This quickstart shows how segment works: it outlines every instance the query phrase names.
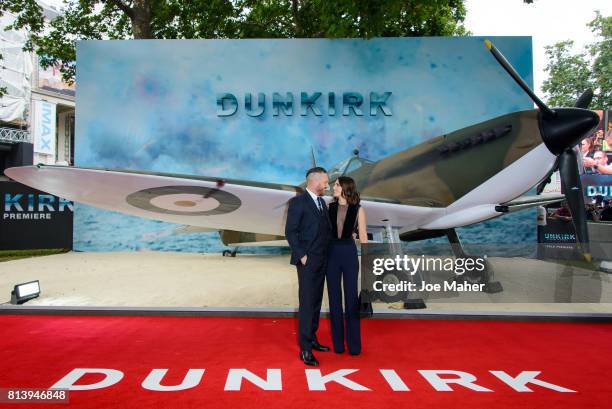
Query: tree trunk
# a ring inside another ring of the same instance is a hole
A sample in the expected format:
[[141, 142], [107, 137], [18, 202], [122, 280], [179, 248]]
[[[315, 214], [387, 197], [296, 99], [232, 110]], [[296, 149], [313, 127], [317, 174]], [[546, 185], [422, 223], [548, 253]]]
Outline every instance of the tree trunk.
[[299, 38], [303, 37], [301, 21], [300, 20], [300, 16], [298, 6], [299, 8], [298, 0], [292, 0], [292, 14], [295, 30], [295, 38]]
[[135, 0], [132, 10], [133, 10], [133, 16], [131, 16], [133, 34], [135, 39], [153, 39], [151, 31], [151, 7], [150, 0]]

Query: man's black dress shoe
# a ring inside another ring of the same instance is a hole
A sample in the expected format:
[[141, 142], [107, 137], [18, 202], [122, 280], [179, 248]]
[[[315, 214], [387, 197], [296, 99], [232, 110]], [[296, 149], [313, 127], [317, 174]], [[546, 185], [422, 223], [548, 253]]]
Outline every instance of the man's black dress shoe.
[[307, 365], [314, 366], [318, 366], [319, 364], [318, 360], [315, 358], [311, 351], [307, 351], [303, 350], [300, 353], [300, 359]]
[[330, 351], [330, 348], [326, 346], [322, 345], [317, 341], [313, 341], [312, 346], [313, 349], [319, 351], [323, 352], [327, 352]]

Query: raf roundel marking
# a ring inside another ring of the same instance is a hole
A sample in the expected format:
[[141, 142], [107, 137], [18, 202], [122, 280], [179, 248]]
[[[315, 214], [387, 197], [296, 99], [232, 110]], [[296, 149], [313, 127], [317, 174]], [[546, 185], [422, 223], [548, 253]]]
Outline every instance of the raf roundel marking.
[[[126, 202], [135, 207], [145, 210], [157, 213], [166, 214], [196, 216], [210, 216], [230, 213], [238, 209], [241, 205], [241, 200], [233, 194], [218, 189], [198, 186], [164, 186], [140, 190], [131, 194], [126, 197]], [[164, 202], [164, 196], [171, 201], [168, 202], [173, 204], [175, 208], [164, 208], [152, 203], [154, 201], [157, 203]], [[197, 197], [197, 200], [184, 200], [185, 196]], [[205, 203], [203, 206], [206, 210], [197, 210], [198, 204]], [[211, 202], [215, 202], [214, 207], [210, 208]], [[183, 199], [181, 200], [173, 200], [174, 197]], [[186, 210], [179, 210], [182, 208]]]

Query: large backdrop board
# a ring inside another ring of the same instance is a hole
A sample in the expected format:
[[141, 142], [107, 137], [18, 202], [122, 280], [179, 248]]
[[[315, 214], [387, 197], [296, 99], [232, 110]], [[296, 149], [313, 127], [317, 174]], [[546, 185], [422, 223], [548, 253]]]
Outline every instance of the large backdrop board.
[[[75, 163], [79, 166], [132, 169], [299, 184], [311, 162], [311, 148], [318, 164], [329, 168], [350, 156], [355, 148], [365, 159], [376, 160], [445, 133], [507, 113], [532, 107], [532, 102], [507, 75], [484, 46], [484, 37], [458, 37], [454, 38], [427, 38], [246, 40], [82, 41], [77, 45], [78, 79]], [[78, 204], [75, 210], [74, 249], [94, 251], [141, 249], [193, 251], [216, 251], [223, 248], [217, 233], [177, 233], [179, 226], [109, 212]], [[529, 211], [507, 216], [463, 231], [479, 239], [500, 242], [535, 241], [534, 213]], [[532, 49], [530, 37], [492, 37], [526, 82], [532, 84]]]

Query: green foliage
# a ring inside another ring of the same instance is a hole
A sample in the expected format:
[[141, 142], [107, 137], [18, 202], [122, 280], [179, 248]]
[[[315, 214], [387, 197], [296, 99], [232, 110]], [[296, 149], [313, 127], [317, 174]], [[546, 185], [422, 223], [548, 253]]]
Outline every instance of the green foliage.
[[603, 40], [589, 46], [589, 53], [593, 59], [592, 70], [592, 78], [594, 87], [598, 90], [595, 100], [595, 104], [599, 109], [608, 108], [612, 108], [612, 16], [604, 17], [598, 11], [594, 20], [588, 24], [588, 25], [595, 34]]
[[569, 40], [557, 43], [552, 46], [545, 47], [548, 63], [545, 69], [549, 76], [543, 83], [542, 90], [549, 96], [548, 103], [552, 106], [572, 106], [579, 95], [588, 88], [593, 88], [594, 96], [590, 109], [609, 109], [612, 105], [612, 17], [604, 17], [596, 11], [596, 18], [592, 21], [588, 25], [600, 40], [588, 46], [585, 51], [575, 54], [571, 53], [573, 42]]
[[45, 67], [54, 64], [61, 64], [61, 72], [66, 80], [71, 81], [75, 79], [76, 65], [75, 42], [80, 40], [99, 39], [131, 39], [262, 38], [341, 38], [389, 36], [426, 36], [463, 35], [467, 32], [462, 24], [466, 12], [463, 0], [107, 0], [66, 0], [63, 14], [45, 25], [40, 8], [34, 0], [1, 0], [0, 12], [9, 8], [20, 15], [13, 28], [27, 28], [32, 35], [27, 47], [36, 50], [41, 57], [41, 64]]
[[26, 258], [44, 256], [60, 254], [65, 253], [71, 251], [68, 249], [40, 249], [36, 250], [0, 250], [0, 262], [8, 261]]
[[309, 37], [320, 38], [360, 38], [403, 36], [429, 36], [462, 35], [467, 32], [461, 23], [464, 19], [466, 11], [463, 2], [458, 0], [339, 0], [331, 1], [327, 0], [281, 0], [271, 1], [244, 0], [239, 2], [241, 9], [250, 11], [242, 16], [239, 37], [244, 38], [262, 37], [281, 38]]
[[544, 70], [549, 73], [549, 78], [543, 82], [542, 90], [550, 96], [547, 102], [550, 106], [557, 107], [569, 107], [573, 106], [577, 98], [587, 89], [592, 87], [590, 68], [586, 57], [586, 53], [581, 53], [572, 55], [571, 50], [573, 46], [573, 41], [567, 40], [554, 45], [545, 47], [548, 64]]

